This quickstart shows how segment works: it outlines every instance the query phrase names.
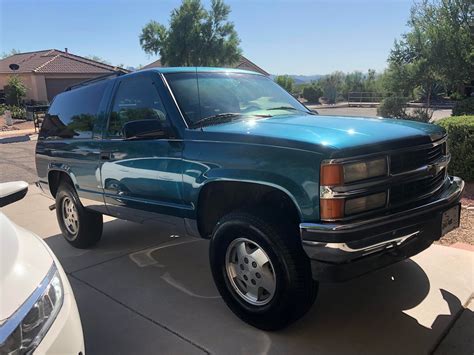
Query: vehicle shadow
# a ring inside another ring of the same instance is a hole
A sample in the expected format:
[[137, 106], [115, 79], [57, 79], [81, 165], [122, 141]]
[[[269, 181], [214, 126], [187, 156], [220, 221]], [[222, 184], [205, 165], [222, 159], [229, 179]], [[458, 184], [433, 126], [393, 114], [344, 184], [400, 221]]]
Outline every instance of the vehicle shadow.
[[[298, 322], [279, 332], [264, 332], [247, 325], [236, 318], [226, 306], [218, 294], [212, 280], [208, 263], [208, 241], [188, 237], [170, 238], [173, 228], [150, 226], [143, 226], [128, 222], [115, 220], [105, 223], [103, 240], [95, 249], [85, 251], [73, 249], [59, 236], [53, 236], [46, 240], [61, 261], [71, 271], [74, 278], [81, 280], [143, 316], [152, 319], [213, 353], [240, 354], [251, 352], [257, 354], [265, 353], [278, 354], [348, 353], [421, 354], [432, 352], [462, 307], [460, 300], [446, 289], [430, 289], [430, 282], [427, 274], [415, 261], [407, 260], [362, 277], [341, 284], [321, 284], [317, 301], [308, 314]], [[88, 332], [87, 325], [108, 316], [99, 309], [90, 313], [90, 307], [82, 307], [89, 301], [81, 298], [77, 299], [85, 330], [86, 344], [94, 343], [100, 334]], [[449, 308], [449, 314], [442, 314], [441, 310], [425, 307], [415, 317], [407, 312], [421, 305], [429, 295], [442, 298]], [[100, 331], [114, 332], [114, 324], [107, 328]]]

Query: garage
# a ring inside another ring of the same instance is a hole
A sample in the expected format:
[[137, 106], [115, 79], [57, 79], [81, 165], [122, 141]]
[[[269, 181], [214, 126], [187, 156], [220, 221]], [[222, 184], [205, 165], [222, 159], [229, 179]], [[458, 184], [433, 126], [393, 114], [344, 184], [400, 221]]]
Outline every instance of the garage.
[[64, 91], [68, 87], [91, 78], [45, 78], [46, 88], [47, 94], [47, 98], [49, 102], [58, 94]]

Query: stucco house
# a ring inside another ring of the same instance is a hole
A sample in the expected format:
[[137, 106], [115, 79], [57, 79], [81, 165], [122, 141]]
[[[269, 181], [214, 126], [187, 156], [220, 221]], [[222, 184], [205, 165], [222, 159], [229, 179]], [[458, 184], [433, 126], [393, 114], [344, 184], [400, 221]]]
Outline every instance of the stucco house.
[[[239, 59], [234, 65], [230, 66], [232, 68], [248, 70], [258, 72], [264, 75], [269, 76], [270, 76], [270, 74], [260, 67], [245, 57], [241, 55]], [[163, 66], [160, 60], [157, 60], [153, 62], [141, 68], [141, 69], [145, 69], [157, 67], [161, 67]]]
[[[16, 73], [21, 79], [27, 88], [27, 92], [26, 101], [45, 102], [50, 102], [54, 96], [68, 87], [79, 82], [118, 71], [127, 72], [125, 69], [119, 68], [102, 63], [69, 53], [66, 49], [62, 51], [55, 49], [48, 49], [39, 51], [16, 54], [0, 60], [0, 91], [2, 91], [7, 84], [9, 76]], [[18, 66], [18, 70], [11, 70], [17, 66]]]

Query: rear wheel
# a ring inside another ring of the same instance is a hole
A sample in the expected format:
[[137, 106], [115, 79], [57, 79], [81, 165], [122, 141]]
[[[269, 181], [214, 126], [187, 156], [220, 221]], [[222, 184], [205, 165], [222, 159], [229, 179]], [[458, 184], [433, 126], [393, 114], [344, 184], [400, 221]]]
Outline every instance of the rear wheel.
[[82, 206], [75, 190], [68, 182], [62, 182], [60, 185], [56, 194], [56, 213], [59, 226], [66, 241], [77, 248], [87, 248], [93, 246], [101, 239], [103, 224], [102, 214], [92, 211], [86, 209]]
[[254, 215], [244, 212], [235, 212], [223, 217], [216, 226], [210, 244], [210, 262], [215, 283], [224, 300], [232, 311], [244, 321], [260, 329], [271, 330], [281, 329], [302, 316], [309, 310], [316, 298], [318, 285], [312, 278], [309, 260], [296, 236], [292, 234], [290, 229], [269, 218]]

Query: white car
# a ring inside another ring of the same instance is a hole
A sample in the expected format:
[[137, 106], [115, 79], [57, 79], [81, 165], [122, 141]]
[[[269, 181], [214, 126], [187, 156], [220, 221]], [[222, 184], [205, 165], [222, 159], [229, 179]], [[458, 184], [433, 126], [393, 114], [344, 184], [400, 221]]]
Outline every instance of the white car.
[[[42, 239], [31, 232], [15, 224], [0, 211], [0, 355], [41, 354], [70, 354], [79, 355], [84, 354], [84, 343], [81, 322], [73, 292], [67, 277], [59, 262], [51, 250]], [[0, 208], [24, 197], [28, 189], [28, 184], [24, 182], [0, 183]]]

